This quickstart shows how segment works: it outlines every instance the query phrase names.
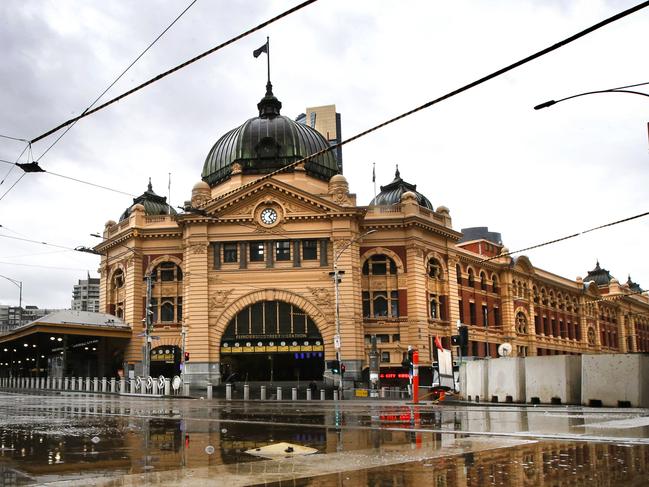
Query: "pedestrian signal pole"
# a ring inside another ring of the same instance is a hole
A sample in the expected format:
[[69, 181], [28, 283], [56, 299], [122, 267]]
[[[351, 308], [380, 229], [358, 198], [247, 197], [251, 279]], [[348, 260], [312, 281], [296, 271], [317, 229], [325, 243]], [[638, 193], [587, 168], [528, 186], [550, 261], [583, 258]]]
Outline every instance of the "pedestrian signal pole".
[[418, 374], [419, 354], [417, 350], [414, 350], [412, 356], [412, 366], [413, 374], [412, 372], [413, 395], [413, 403], [418, 404], [419, 388], [419, 378]]

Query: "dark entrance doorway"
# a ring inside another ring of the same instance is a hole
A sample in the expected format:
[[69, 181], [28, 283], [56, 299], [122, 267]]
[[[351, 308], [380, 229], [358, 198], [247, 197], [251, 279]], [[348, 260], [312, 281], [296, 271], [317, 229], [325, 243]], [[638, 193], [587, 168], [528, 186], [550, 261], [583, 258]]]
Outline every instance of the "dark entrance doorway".
[[324, 347], [322, 337], [313, 320], [302, 310], [296, 306], [282, 301], [261, 301], [242, 310], [230, 321], [221, 341], [221, 358], [222, 376], [225, 381], [288, 381], [321, 380], [324, 372]]
[[170, 378], [180, 374], [181, 351], [179, 347], [173, 346], [160, 346], [151, 350], [150, 374], [154, 377], [163, 376], [167, 378]]

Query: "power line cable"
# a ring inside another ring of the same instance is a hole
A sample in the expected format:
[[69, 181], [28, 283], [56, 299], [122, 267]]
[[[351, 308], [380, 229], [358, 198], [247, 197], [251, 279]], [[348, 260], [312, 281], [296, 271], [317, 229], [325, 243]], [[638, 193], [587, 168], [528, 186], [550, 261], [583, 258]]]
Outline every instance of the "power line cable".
[[637, 219], [649, 215], [649, 211], [612, 222], [601, 225], [579, 232], [545, 242], [521, 249], [504, 253], [481, 260], [477, 263], [483, 263], [498, 259], [498, 258], [503, 257], [510, 256], [514, 254], [538, 248], [563, 241], [601, 229], [609, 227]]
[[54, 270], [77, 271], [88, 271], [88, 268], [72, 268], [52, 266], [48, 266], [33, 264], [29, 264], [19, 263], [0, 261], [0, 265], [7, 265], [27, 267], [41, 268]]
[[0, 201], [2, 201], [7, 195], [22, 179], [27, 173], [23, 173], [13, 184], [14, 185], [10, 186], [8, 190], [1, 196], [0, 197]]
[[14, 162], [4, 160], [0, 159], [0, 163], [1, 162], [9, 164], [12, 164], [12, 166], [0, 182], [0, 186], [4, 183], [6, 179], [11, 173], [16, 166], [16, 165], [25, 152], [29, 147], [29, 143], [27, 143], [24, 148], [23, 150]]
[[[48, 174], [70, 180], [84, 184], [103, 189], [132, 197], [136, 197], [136, 195], [120, 190], [106, 186], [91, 182], [68, 176], [62, 174], [56, 173], [40, 168], [40, 166], [37, 166], [40, 170], [32, 172], [40, 172]], [[0, 158], [0, 162], [10, 164], [16, 165], [17, 164]], [[27, 173], [25, 172], [23, 175]]]
[[6, 235], [1, 235], [0, 233], [0, 238], [5, 238], [33, 243], [68, 250], [74, 251], [76, 249], [69, 247], [36, 240], [27, 238], [24, 238]]
[[[118, 82], [139, 60], [185, 13], [197, 2], [197, 0], [193, 0], [142, 52], [135, 58], [103, 92], [83, 111], [81, 116], [83, 116]], [[57, 137], [47, 149], [38, 157], [37, 161], [40, 161], [61, 139], [63, 137], [71, 130], [78, 120], [77, 119], [67, 127], [65, 131]]]
[[562, 47], [601, 28], [648, 6], [649, 1], [645, 1], [631, 8], [612, 16], [550, 46], [470, 83], [437, 98], [368, 129], [340, 142], [333, 144], [326, 148], [292, 163], [243, 185], [238, 188], [224, 193], [213, 200], [220, 200], [240, 190], [272, 177], [277, 174], [304, 163], [380, 129], [384, 127], [452, 97], [477, 86]]
[[13, 137], [1, 134], [0, 133], [0, 138], [3, 138], [16, 141], [25, 142], [30, 142], [26, 139]]
[[69, 120], [46, 132], [31, 140], [30, 142], [34, 143], [83, 118], [95, 113], [120, 100], [128, 96], [197, 61], [271, 24], [317, 1], [318, 0], [307, 0], [260, 24], [228, 40], [223, 43], [208, 50], [191, 59], [180, 64], [131, 89], [93, 109], [86, 111], [80, 115]]

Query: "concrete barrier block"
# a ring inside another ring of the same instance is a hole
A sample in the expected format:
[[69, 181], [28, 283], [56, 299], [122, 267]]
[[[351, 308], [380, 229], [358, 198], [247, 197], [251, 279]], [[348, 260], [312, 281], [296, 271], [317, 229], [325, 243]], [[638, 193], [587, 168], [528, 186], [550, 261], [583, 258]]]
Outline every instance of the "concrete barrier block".
[[488, 384], [489, 384], [487, 367], [488, 361], [482, 360], [476, 360], [472, 361], [462, 362], [460, 370], [460, 393], [463, 398], [467, 400], [477, 401], [478, 400], [484, 402], [489, 401], [488, 394]]
[[532, 403], [581, 404], [581, 356], [569, 355], [557, 355], [551, 356], [525, 357], [525, 385], [527, 401]]
[[615, 407], [621, 406], [634, 407], [649, 407], [649, 359], [649, 353], [631, 353], [627, 354], [610, 354], [582, 355], [582, 376], [581, 403], [585, 405]]
[[525, 402], [525, 365], [524, 358], [514, 357], [504, 357], [496, 359], [491, 359], [487, 360], [488, 381], [488, 399], [491, 400], [495, 399], [499, 402]]

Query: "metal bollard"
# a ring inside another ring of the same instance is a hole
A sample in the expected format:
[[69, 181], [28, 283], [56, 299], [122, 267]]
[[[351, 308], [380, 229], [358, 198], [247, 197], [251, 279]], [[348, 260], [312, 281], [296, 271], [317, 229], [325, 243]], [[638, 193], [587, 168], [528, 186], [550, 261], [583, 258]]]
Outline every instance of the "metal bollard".
[[278, 386], [276, 390], [277, 390], [277, 400], [280, 401], [282, 400], [282, 390], [281, 386]]
[[324, 401], [326, 398], [326, 393], [325, 389], [321, 389], [320, 394], [320, 400]]
[[310, 388], [307, 388], [306, 391], [306, 399], [307, 401], [311, 401], [312, 399], [312, 392]]
[[120, 380], [119, 392], [121, 393], [125, 393], [126, 391], [126, 380], [123, 376]]
[[93, 388], [94, 392], [100, 392], [99, 385], [99, 378], [95, 377], [94, 379], [93, 377]]
[[143, 394], [147, 394], [147, 386], [146, 386], [148, 378], [143, 377], [141, 378], [140, 387], [140, 393]]
[[250, 399], [249, 394], [249, 386], [248, 384], [244, 384], [244, 391], [243, 389], [244, 397], [244, 401], [248, 401]]
[[152, 394], [154, 395], [158, 395], [158, 380], [156, 379], [154, 379], [152, 385]]
[[189, 396], [190, 394], [190, 385], [188, 384], [183, 384], [183, 395], [185, 396]]
[[85, 390], [86, 392], [90, 392], [91, 390], [91, 381], [90, 377], [86, 377], [85, 382]]
[[213, 388], [212, 384], [208, 384], [207, 386], [206, 395], [208, 400], [212, 400], [213, 398]]
[[38, 389], [42, 389], [44, 388], [43, 384], [44, 380], [44, 378], [40, 377], [38, 379]]
[[380, 397], [381, 399], [385, 399], [386, 397], [386, 387], [381, 387], [380, 392]]
[[165, 378], [164, 393], [164, 395], [168, 396], [171, 395], [171, 379], [169, 378]]
[[116, 381], [114, 377], [113, 377], [111, 378], [110, 379], [110, 392], [115, 393], [116, 391]]
[[77, 381], [75, 377], [70, 377], [70, 390], [72, 391], [76, 390], [77, 386]]
[[136, 393], [137, 391], [137, 384], [135, 379], [131, 379], [130, 382], [130, 393]]
[[34, 389], [34, 383], [35, 381], [33, 377], [30, 377], [29, 380], [29, 387], [30, 389]]
[[260, 400], [265, 401], [266, 399], [266, 386], [261, 386], [260, 391]]
[[336, 401], [338, 400], [338, 390], [334, 390], [333, 393], [333, 400]]
[[102, 377], [101, 382], [101, 391], [102, 393], [106, 393], [107, 391], [107, 381], [106, 377]]
[[292, 388], [292, 401], [296, 401], [297, 399], [297, 388], [293, 387], [295, 388]]
[[232, 400], [232, 384], [228, 383], [226, 385], [226, 400]]
[[70, 384], [70, 378], [66, 377], [65, 376], [63, 383], [64, 381], [64, 385], [63, 389], [65, 390], [69, 390]]

